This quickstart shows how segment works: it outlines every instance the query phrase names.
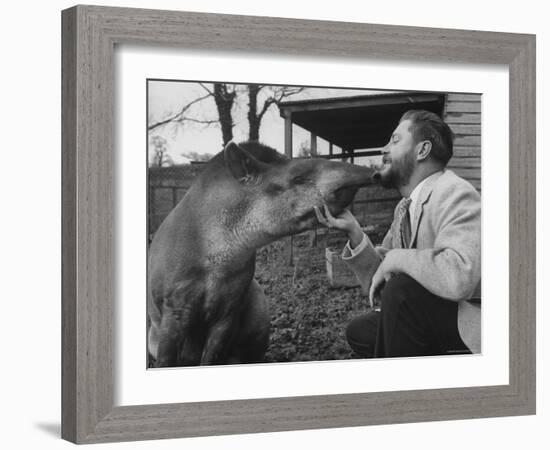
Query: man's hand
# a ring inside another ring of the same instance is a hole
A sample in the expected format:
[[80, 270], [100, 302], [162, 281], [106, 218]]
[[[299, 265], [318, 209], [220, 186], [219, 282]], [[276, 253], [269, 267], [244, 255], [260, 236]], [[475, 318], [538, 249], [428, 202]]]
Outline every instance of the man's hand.
[[375, 299], [379, 296], [379, 292], [382, 287], [391, 277], [393, 273], [397, 271], [395, 266], [393, 263], [395, 255], [391, 249], [385, 256], [372, 278], [370, 287], [369, 292], [369, 300], [371, 305], [375, 305]]
[[361, 242], [363, 238], [363, 233], [357, 220], [348, 209], [344, 209], [338, 216], [334, 217], [330, 212], [326, 204], [324, 206], [324, 216], [321, 212], [318, 207], [314, 207], [315, 214], [319, 223], [329, 228], [334, 228], [347, 232], [352, 247], [357, 247]]

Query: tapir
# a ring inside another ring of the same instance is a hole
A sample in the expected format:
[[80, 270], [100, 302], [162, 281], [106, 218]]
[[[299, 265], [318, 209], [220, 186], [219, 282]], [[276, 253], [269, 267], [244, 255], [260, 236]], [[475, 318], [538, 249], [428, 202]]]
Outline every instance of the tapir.
[[366, 167], [319, 158], [289, 159], [270, 147], [254, 142], [236, 143], [232, 141], [219, 153], [210, 160], [182, 199], [165, 219], [155, 234], [149, 249], [147, 306], [148, 318], [148, 350], [158, 367], [262, 362], [268, 346], [270, 319], [267, 300], [260, 286], [254, 279], [256, 249], [281, 238], [313, 228], [319, 225], [312, 207], [326, 205], [332, 214], [337, 214], [350, 204], [359, 188], [372, 183], [373, 170]]

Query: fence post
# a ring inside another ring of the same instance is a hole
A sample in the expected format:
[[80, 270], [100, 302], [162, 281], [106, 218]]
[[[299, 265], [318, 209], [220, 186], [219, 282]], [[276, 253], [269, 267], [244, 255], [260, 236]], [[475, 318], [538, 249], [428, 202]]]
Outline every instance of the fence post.
[[172, 189], [172, 209], [176, 206], [177, 202], [177, 187], [173, 186]]
[[[292, 159], [293, 142], [292, 123], [292, 116], [291, 112], [287, 112], [285, 116], [285, 127], [284, 131], [285, 137], [285, 154], [288, 158]], [[285, 238], [285, 258], [289, 266], [293, 266], [293, 237], [292, 236]]]

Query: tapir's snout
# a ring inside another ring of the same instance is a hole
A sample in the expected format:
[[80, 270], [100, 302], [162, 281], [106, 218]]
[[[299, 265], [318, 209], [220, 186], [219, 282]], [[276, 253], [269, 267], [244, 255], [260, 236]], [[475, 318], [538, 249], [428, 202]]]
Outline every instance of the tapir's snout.
[[374, 169], [369, 167], [346, 163], [331, 162], [328, 168], [330, 174], [329, 177], [334, 184], [334, 188], [338, 189], [342, 187], [349, 187], [353, 186], [358, 188], [371, 185], [374, 183], [375, 173], [376, 173]]
[[374, 182], [375, 170], [369, 167], [350, 164], [352, 168], [347, 168], [346, 172], [349, 174], [349, 182], [354, 185], [361, 187], [372, 185]]
[[333, 214], [338, 214], [353, 201], [354, 196], [361, 187], [365, 187], [374, 184], [375, 176], [375, 172], [373, 168], [346, 163], [331, 163], [330, 169], [327, 167], [328, 171], [327, 176], [327, 182], [325, 185], [325, 202]]

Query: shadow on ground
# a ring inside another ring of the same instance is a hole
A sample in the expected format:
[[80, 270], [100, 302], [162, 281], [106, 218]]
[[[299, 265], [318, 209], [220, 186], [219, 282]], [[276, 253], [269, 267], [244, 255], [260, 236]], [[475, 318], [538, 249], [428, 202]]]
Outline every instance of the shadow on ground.
[[35, 424], [36, 427], [37, 428], [47, 434], [54, 437], [59, 438], [61, 437], [61, 424], [59, 423], [39, 423]]

